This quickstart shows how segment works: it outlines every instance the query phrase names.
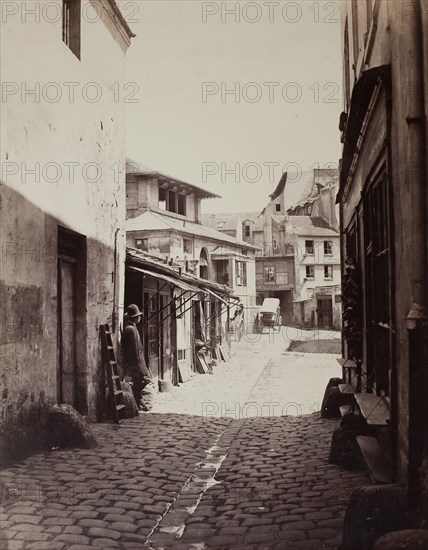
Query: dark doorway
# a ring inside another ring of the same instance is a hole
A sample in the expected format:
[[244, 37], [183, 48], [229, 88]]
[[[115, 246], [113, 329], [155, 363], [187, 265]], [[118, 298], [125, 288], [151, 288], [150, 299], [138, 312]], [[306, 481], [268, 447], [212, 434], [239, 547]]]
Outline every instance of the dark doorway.
[[331, 328], [333, 325], [333, 317], [332, 296], [326, 296], [325, 298], [317, 300], [318, 325], [320, 327]]
[[163, 380], [172, 381], [173, 374], [172, 371], [173, 364], [172, 360], [173, 356], [172, 341], [172, 310], [173, 304], [169, 295], [165, 293], [161, 293], [159, 297], [160, 301], [160, 321], [162, 328], [159, 335], [160, 337], [161, 361], [160, 370], [160, 376]]
[[86, 241], [84, 237], [62, 228], [58, 228], [57, 282], [57, 399], [59, 403], [70, 405], [83, 415], [87, 412], [86, 393], [86, 362], [85, 281]]

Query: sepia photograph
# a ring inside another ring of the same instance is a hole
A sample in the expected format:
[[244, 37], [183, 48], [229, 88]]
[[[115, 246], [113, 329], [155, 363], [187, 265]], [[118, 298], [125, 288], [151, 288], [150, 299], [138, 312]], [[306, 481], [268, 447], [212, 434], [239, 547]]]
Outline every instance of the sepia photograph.
[[427, 550], [428, 539], [428, 0], [0, 0], [0, 550]]

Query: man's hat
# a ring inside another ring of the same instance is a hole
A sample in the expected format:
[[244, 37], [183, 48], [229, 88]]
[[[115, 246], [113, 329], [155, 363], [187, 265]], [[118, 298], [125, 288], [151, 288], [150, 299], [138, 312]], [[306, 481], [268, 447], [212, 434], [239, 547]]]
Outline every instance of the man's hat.
[[143, 315], [143, 312], [140, 311], [137, 305], [133, 304], [130, 304], [127, 308], [125, 315], [125, 317], [130, 318], [141, 316]]

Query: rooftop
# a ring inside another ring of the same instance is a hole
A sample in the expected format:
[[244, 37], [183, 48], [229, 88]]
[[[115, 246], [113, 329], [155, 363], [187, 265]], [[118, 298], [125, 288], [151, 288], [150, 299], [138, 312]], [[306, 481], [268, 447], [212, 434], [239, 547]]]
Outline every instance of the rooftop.
[[126, 160], [126, 175], [133, 175], [145, 177], [153, 177], [157, 178], [161, 186], [176, 191], [189, 191], [201, 198], [220, 198], [220, 196], [202, 188], [179, 179], [157, 171], [150, 168], [132, 159], [128, 158]]
[[237, 212], [233, 213], [221, 213], [203, 214], [201, 218], [203, 225], [217, 230], [219, 223], [222, 224], [222, 231], [230, 231], [235, 230], [238, 222], [243, 222], [247, 220], [255, 221], [260, 216], [260, 212]]
[[200, 278], [189, 273], [183, 272], [181, 266], [171, 263], [166, 263], [159, 258], [134, 248], [128, 246], [126, 249], [126, 264], [129, 266], [135, 266], [146, 269], [155, 273], [159, 273], [178, 280], [193, 284], [203, 289], [210, 289], [221, 294], [234, 298], [232, 289], [225, 285], [213, 281]]
[[291, 227], [292, 232], [297, 235], [302, 236], [325, 237], [329, 236], [334, 237], [339, 237], [339, 232], [333, 230], [316, 224], [313, 219], [309, 216], [290, 216], [286, 222], [288, 227]]
[[337, 169], [323, 169], [320, 168], [307, 171], [303, 171], [294, 176], [287, 173], [283, 174], [273, 193], [269, 195], [271, 202], [284, 193], [284, 202], [285, 210], [293, 209], [298, 206], [304, 204], [312, 199], [314, 199], [319, 192], [319, 187], [331, 186], [338, 183], [339, 173]]
[[126, 231], [175, 231], [192, 235], [206, 238], [217, 241], [226, 242], [244, 248], [255, 250], [257, 247], [209, 227], [184, 219], [179, 219], [165, 214], [147, 210], [147, 211], [133, 218], [126, 220]]

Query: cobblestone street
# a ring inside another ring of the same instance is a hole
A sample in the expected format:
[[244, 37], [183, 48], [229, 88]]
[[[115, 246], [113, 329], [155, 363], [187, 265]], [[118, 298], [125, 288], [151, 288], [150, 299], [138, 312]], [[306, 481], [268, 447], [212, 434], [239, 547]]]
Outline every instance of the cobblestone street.
[[[355, 488], [367, 483], [364, 473], [347, 471], [329, 464], [327, 459], [332, 432], [338, 421], [320, 419], [318, 411], [324, 388], [329, 378], [341, 374], [334, 355], [287, 352], [289, 337], [285, 334], [247, 338], [233, 345], [232, 361], [215, 367], [213, 375], [198, 375], [168, 394], [159, 394], [153, 411], [125, 421], [119, 425], [101, 424], [91, 426], [99, 446], [93, 450], [54, 450], [34, 455], [20, 464], [0, 472], [3, 503], [1, 510], [1, 549], [77, 550], [85, 548], [270, 549], [335, 549], [340, 542], [342, 522], [349, 494]], [[298, 337], [311, 338], [314, 334], [306, 333]], [[316, 337], [329, 338], [327, 332]]]

